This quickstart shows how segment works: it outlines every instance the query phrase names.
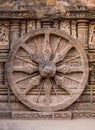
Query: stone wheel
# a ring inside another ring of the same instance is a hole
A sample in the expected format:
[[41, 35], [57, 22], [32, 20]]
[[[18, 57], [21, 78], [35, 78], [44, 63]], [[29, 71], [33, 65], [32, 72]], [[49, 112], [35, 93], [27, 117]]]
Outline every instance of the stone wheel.
[[7, 77], [8, 83], [12, 91], [19, 100], [25, 105], [31, 109], [37, 110], [40, 111], [53, 111], [62, 110], [66, 108], [76, 101], [82, 93], [84, 89], [87, 82], [88, 76], [88, 63], [86, 55], [80, 44], [70, 36], [66, 33], [60, 30], [52, 29], [39, 29], [41, 30], [36, 30], [32, 32], [28, 33], [17, 42], [11, 50], [9, 56], [6, 66]]

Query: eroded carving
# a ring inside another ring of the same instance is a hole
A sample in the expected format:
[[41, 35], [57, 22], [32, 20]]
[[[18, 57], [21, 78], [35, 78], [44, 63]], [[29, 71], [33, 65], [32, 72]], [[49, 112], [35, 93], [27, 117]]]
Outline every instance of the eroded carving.
[[83, 119], [81, 118], [88, 119], [90, 118], [91, 120], [93, 118], [94, 120], [95, 116], [95, 112], [89, 111], [85, 112], [87, 111], [75, 111], [77, 112], [73, 112], [73, 119], [78, 119], [80, 118]]
[[90, 84], [93, 84], [91, 85], [95, 84], [95, 63], [93, 62], [91, 63], [90, 64], [90, 79], [89, 80]]
[[19, 100], [27, 106], [32, 109], [34, 109], [40, 111], [54, 111], [64, 109], [71, 105], [81, 94], [82, 93], [87, 82], [88, 74], [88, 65], [87, 58], [84, 51], [83, 50], [79, 44], [66, 33], [63, 31], [58, 30], [54, 29], [41, 29], [34, 32], [28, 34], [17, 43], [11, 51], [8, 62], [6, 66], [6, 67], [8, 82], [12, 90]]
[[89, 38], [90, 36], [89, 41], [89, 46], [91, 49], [95, 49], [95, 23], [91, 25], [90, 24], [90, 29], [89, 36], [90, 34]]
[[68, 20], [64, 20], [66, 21], [61, 21], [60, 24], [60, 29], [68, 33], [69, 35], [70, 33], [70, 21]]
[[9, 32], [9, 23], [8, 22], [6, 23], [1, 23], [0, 21], [0, 45], [8, 45], [9, 43], [9, 36], [8, 38]]
[[35, 30], [35, 20], [28, 20], [27, 25], [27, 32], [32, 31], [30, 30]]
[[72, 113], [68, 111], [64, 112], [47, 112], [49, 113], [45, 112], [13, 112], [12, 115], [12, 119], [20, 120], [18, 119], [26, 120], [24, 119], [28, 120], [26, 119], [30, 120], [28, 119], [33, 120], [35, 119], [36, 120], [41, 119], [48, 120], [46, 119], [56, 120], [60, 120], [69, 119], [69, 121], [72, 117]]

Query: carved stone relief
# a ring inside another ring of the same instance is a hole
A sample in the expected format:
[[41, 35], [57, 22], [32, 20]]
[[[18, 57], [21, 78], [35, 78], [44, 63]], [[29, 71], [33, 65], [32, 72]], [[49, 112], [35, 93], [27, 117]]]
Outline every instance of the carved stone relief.
[[12, 114], [12, 118], [17, 120], [22, 119], [23, 120], [24, 119], [28, 120], [26, 119], [35, 120], [41, 119], [48, 120], [46, 119], [53, 120], [60, 120], [61, 119], [62, 120], [67, 119], [71, 119], [72, 117], [72, 113], [68, 111], [64, 112], [47, 112], [49, 113], [45, 112], [13, 112]]
[[[67, 119], [84, 117], [88, 118], [90, 117], [95, 118], [95, 112], [89, 112], [88, 110], [94, 111], [95, 107], [95, 37], [95, 10], [93, 10], [89, 7], [95, 7], [95, 0], [55, 0], [25, 0], [20, 0], [1, 0], [0, 3], [0, 68], [0, 111], [4, 108], [7, 110], [17, 111], [21, 111], [16, 113], [15, 112], [11, 113], [12, 118], [19, 119]], [[10, 114], [0, 112], [1, 118], [6, 118]], [[10, 90], [6, 84], [5, 73], [7, 73], [7, 78]], [[6, 60], [8, 63], [5, 71], [5, 64]], [[87, 80], [89, 69], [89, 80]], [[35, 111], [33, 110], [42, 111], [33, 113]], [[79, 41], [74, 40], [79, 37]], [[47, 112], [43, 114], [43, 111], [49, 111]], [[9, 58], [7, 57], [10, 50]], [[58, 61], [62, 59], [64, 61]], [[87, 66], [89, 61], [89, 67]], [[79, 111], [83, 109], [83, 112]], [[88, 57], [84, 56], [87, 54]], [[47, 35], [49, 31], [49, 36]], [[72, 35], [71, 37], [67, 35]], [[65, 111], [71, 112], [69, 113]], [[87, 112], [86, 114], [85, 109]]]
[[95, 84], [95, 62], [91, 62], [93, 63], [90, 63], [90, 84]]
[[77, 36], [77, 21], [73, 20], [72, 19], [71, 26], [71, 34], [75, 39]]
[[10, 36], [11, 45], [11, 49], [12, 47], [16, 42], [20, 36], [20, 21], [18, 20], [13, 20], [15, 21], [11, 21], [10, 33], [11, 37]]
[[9, 47], [9, 35], [8, 37], [9, 33], [9, 23], [7, 22], [0, 22], [0, 45], [1, 49], [8, 49]]
[[27, 30], [26, 25], [26, 21], [21, 21], [21, 35], [20, 33], [21, 37], [25, 34]]
[[95, 49], [95, 23], [91, 24], [90, 26], [89, 39], [89, 48], [91, 49]]
[[82, 45], [84, 49], [88, 49], [88, 22], [90, 21], [86, 20], [78, 20], [77, 23], [78, 37], [81, 42], [81, 46]]
[[60, 24], [60, 29], [68, 33], [69, 35], [70, 33], [70, 21], [68, 20], [64, 20], [66, 21], [61, 21]]
[[39, 20], [36, 21], [36, 25], [37, 27], [35, 28], [40, 29], [41, 27], [41, 21]]
[[57, 29], [59, 29], [60, 24], [59, 26], [59, 20], [54, 20], [53, 27]]
[[4, 80], [3, 76], [4, 70], [3, 71], [4, 65], [3, 63], [0, 63], [0, 83], [4, 84]]
[[35, 30], [35, 24], [36, 24], [35, 20], [28, 20], [27, 23], [27, 32], [31, 32], [29, 31]]
[[25, 105], [31, 109], [34, 109], [40, 111], [55, 111], [67, 108], [69, 106], [78, 99], [81, 94], [83, 91], [87, 82], [88, 76], [88, 63], [86, 55], [80, 44], [69, 35], [65, 32], [60, 30], [54, 29], [47, 29], [43, 28], [43, 29], [28, 33], [18, 41], [10, 52], [8, 61], [6, 65], [7, 78], [9, 86], [10, 86], [12, 91], [19, 100]]

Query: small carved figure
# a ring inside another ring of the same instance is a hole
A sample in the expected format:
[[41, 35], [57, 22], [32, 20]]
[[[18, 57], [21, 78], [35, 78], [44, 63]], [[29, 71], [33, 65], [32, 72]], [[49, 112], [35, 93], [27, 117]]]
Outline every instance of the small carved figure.
[[70, 26], [69, 21], [65, 21], [63, 22], [64, 21], [60, 22], [60, 29], [66, 31], [64, 32], [70, 33]]
[[0, 27], [0, 44], [8, 44], [8, 33], [7, 35], [8, 31], [7, 27], [3, 26], [4, 27]]
[[92, 25], [91, 27], [90, 34], [89, 45], [91, 46], [95, 45], [95, 25]]
[[95, 79], [95, 63], [91, 63], [90, 65], [91, 69], [90, 67], [91, 74]]

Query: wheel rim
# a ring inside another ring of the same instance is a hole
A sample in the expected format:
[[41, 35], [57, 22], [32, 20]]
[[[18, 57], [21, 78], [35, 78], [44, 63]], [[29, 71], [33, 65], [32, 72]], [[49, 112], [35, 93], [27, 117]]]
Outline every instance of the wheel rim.
[[84, 89], [87, 82], [88, 76], [88, 63], [86, 55], [79, 43], [66, 33], [62, 31], [54, 29], [41, 29], [27, 34], [16, 43], [10, 52], [7, 64], [6, 65], [6, 71], [8, 83], [16, 97], [25, 105], [31, 109], [34, 109], [40, 111], [54, 111], [64, 109], [71, 105], [71, 104], [77, 100], [82, 93]]

